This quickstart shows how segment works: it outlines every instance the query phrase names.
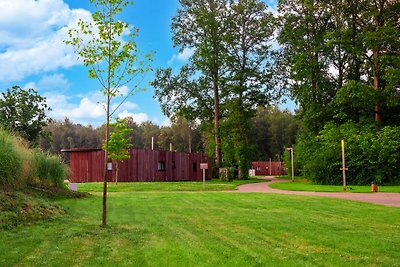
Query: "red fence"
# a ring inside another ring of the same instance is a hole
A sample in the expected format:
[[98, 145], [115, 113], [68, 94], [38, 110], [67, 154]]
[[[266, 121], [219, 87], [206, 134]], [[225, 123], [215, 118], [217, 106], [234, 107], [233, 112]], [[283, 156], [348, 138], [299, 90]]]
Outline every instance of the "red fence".
[[[123, 182], [150, 181], [197, 181], [202, 180], [202, 170], [200, 170], [200, 163], [208, 163], [209, 168], [206, 172], [206, 179], [212, 179], [212, 160], [208, 157], [200, 153], [190, 153], [174, 152], [155, 150], [130, 149], [130, 158], [123, 161], [118, 164], [118, 181]], [[98, 182], [103, 181], [104, 153], [101, 149], [71, 149], [63, 151], [70, 153], [70, 180], [73, 182]], [[116, 171], [115, 162], [113, 165], [112, 177], [115, 177]]]
[[251, 169], [255, 169], [255, 175], [285, 175], [286, 173], [282, 162], [268, 162], [260, 161], [256, 161], [251, 163]]

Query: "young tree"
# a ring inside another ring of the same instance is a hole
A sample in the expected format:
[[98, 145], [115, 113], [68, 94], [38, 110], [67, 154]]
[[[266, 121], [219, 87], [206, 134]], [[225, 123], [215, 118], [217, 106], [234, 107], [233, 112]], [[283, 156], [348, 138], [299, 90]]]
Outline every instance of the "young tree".
[[[143, 74], [151, 69], [149, 64], [152, 60], [152, 54], [147, 54], [141, 59], [134, 38], [138, 36], [139, 28], [130, 28], [129, 24], [118, 19], [118, 15], [122, 12], [125, 7], [133, 4], [133, 1], [125, 0], [90, 0], [96, 7], [97, 11], [92, 14], [92, 22], [79, 20], [78, 27], [69, 30], [69, 39], [64, 43], [71, 45], [76, 49], [76, 53], [83, 62], [85, 66], [89, 68], [89, 77], [97, 79], [101, 86], [101, 92], [105, 95], [106, 125], [104, 172], [103, 203], [102, 225], [106, 225], [107, 195], [107, 176], [106, 165], [109, 157], [108, 153], [110, 133], [109, 129], [110, 125], [110, 119], [125, 99], [139, 89], [140, 84], [143, 79]], [[129, 93], [115, 110], [111, 110], [111, 102], [116, 96], [120, 95], [120, 87], [124, 85], [130, 85], [131, 89]], [[127, 38], [126, 34], [127, 32], [131, 32]]]
[[48, 121], [45, 113], [50, 110], [46, 103], [46, 98], [41, 96], [33, 89], [23, 89], [18, 86], [14, 86], [10, 89], [7, 89], [7, 91], [2, 93], [3, 98], [0, 98], [0, 125], [9, 131], [14, 132], [27, 139], [32, 145], [36, 145], [39, 137], [43, 132], [43, 127], [47, 125]]
[[[109, 159], [114, 160], [116, 164], [115, 169], [116, 167], [116, 173], [115, 182], [118, 183], [118, 165], [120, 161], [130, 158], [129, 148], [133, 145], [129, 143], [130, 141], [127, 136], [133, 131], [128, 128], [124, 120], [117, 119], [115, 123], [109, 124], [113, 131], [110, 133], [110, 137], [108, 147]], [[103, 145], [103, 150], [106, 150], [105, 143]]]

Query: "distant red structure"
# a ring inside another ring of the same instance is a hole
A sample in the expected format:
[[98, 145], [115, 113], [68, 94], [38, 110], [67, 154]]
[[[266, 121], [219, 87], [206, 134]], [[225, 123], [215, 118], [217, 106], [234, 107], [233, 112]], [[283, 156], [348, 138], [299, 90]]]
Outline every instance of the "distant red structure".
[[[157, 150], [130, 149], [130, 158], [123, 161], [118, 164], [118, 182], [137, 182], [166, 181], [198, 181], [202, 180], [202, 170], [200, 170], [200, 163], [208, 163], [208, 170], [206, 170], [206, 179], [212, 179], [212, 159], [200, 153], [193, 153], [173, 152]], [[104, 155], [104, 151], [100, 149], [69, 149], [62, 152], [70, 152], [70, 181], [79, 183], [84, 182], [99, 182], [103, 181]], [[112, 177], [115, 177], [116, 169], [113, 163]], [[110, 178], [109, 181], [115, 180]]]
[[284, 175], [287, 173], [286, 172], [283, 166], [283, 162], [278, 162], [260, 161], [256, 161], [251, 163], [251, 169], [255, 169], [255, 175]]

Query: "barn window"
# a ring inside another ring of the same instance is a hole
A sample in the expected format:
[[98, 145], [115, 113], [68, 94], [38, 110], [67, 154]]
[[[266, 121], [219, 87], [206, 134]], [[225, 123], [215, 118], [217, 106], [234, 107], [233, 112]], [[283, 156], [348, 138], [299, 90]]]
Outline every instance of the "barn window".
[[175, 169], [176, 167], [176, 165], [175, 161], [172, 161], [172, 169]]
[[158, 164], [158, 171], [165, 171], [165, 161], [159, 161]]
[[196, 172], [197, 170], [197, 164], [195, 161], [193, 164], [193, 171]]

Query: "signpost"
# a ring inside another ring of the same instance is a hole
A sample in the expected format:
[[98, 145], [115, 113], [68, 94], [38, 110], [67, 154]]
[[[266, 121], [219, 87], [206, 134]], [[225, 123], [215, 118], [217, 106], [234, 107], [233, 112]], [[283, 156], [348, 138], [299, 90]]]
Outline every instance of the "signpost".
[[347, 189], [346, 186], [346, 170], [348, 170], [348, 168], [346, 168], [345, 161], [345, 155], [344, 140], [341, 140], [342, 152], [342, 168], [341, 168], [343, 176], [343, 190], [345, 193]]
[[208, 168], [208, 163], [200, 163], [200, 169], [202, 170], [203, 174], [203, 188], [205, 188], [205, 177], [206, 171]]

